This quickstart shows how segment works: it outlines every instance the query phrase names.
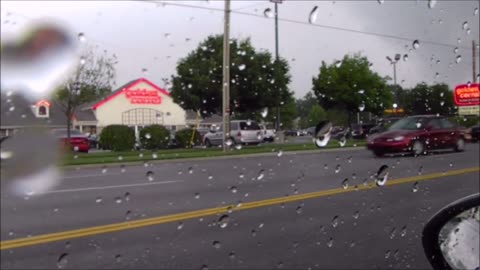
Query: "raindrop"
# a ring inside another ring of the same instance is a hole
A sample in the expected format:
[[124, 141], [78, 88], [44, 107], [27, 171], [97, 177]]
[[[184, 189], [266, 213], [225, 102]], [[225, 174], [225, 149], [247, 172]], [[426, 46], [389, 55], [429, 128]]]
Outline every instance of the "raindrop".
[[476, 7], [474, 10], [474, 15], [478, 15], [479, 11], [478, 7], [477, 9]]
[[132, 211], [128, 210], [127, 211], [125, 215], [125, 219], [127, 220], [130, 220], [131, 218]]
[[125, 202], [126, 201], [130, 201], [130, 193], [128, 192], [127, 191], [124, 195]]
[[315, 129], [315, 134], [314, 141], [316, 146], [320, 148], [325, 147], [328, 143], [330, 139], [331, 135], [332, 126], [331, 122], [327, 121], [323, 121], [318, 124], [317, 125]]
[[200, 198], [200, 194], [199, 193], [195, 193], [194, 197], [195, 199], [199, 199]]
[[118, 156], [118, 160], [120, 161], [123, 160], [123, 156]]
[[258, 174], [256, 178], [258, 180], [262, 180], [264, 177], [264, 171], [265, 170], [261, 169]]
[[311, 11], [309, 17], [309, 23], [312, 24], [316, 22], [318, 14], [318, 6], [315, 6]]
[[230, 191], [233, 193], [237, 193], [237, 188], [235, 186], [231, 186], [233, 187], [230, 187]]
[[265, 118], [268, 114], [268, 108], [266, 107], [262, 109], [261, 114], [262, 118]]
[[444, 96], [444, 92], [441, 92], [440, 95], [440, 97], [443, 97]]
[[454, 53], [457, 54], [459, 49], [457, 48], [459, 47], [455, 47], [454, 49]]
[[242, 173], [240, 173], [239, 176], [239, 178], [243, 179], [244, 178], [244, 174]]
[[119, 263], [122, 261], [122, 256], [120, 254], [116, 254], [118, 255], [115, 255], [115, 260], [118, 264]]
[[457, 55], [456, 58], [455, 62], [457, 63], [457, 64], [461, 62], [462, 58], [461, 55]]
[[122, 173], [124, 173], [126, 171], [125, 167], [126, 166], [122, 164], [120, 167]]
[[423, 166], [420, 166], [418, 170], [418, 175], [422, 175], [423, 171]]
[[428, 3], [428, 8], [433, 9], [435, 6], [437, 2], [437, 0], [429, 0]]
[[246, 65], [244, 64], [240, 64], [238, 67], [239, 70], [241, 71], [245, 69], [246, 67]]
[[146, 174], [147, 180], [149, 181], [153, 181], [154, 179], [154, 173], [152, 171], [148, 171]]
[[401, 237], [405, 237], [405, 236], [407, 232], [407, 226], [406, 225], [402, 227], [401, 232]]
[[363, 104], [360, 104], [358, 108], [361, 113], [365, 108], [365, 104], [361, 103]]
[[229, 258], [231, 259], [235, 259], [235, 254], [233, 251], [229, 253]]
[[378, 4], [380, 4], [380, 5], [384, 3], [384, 0], [377, 0]]
[[80, 32], [77, 37], [78, 37], [78, 40], [83, 43], [84, 42], [86, 41], [86, 38], [83, 32]]
[[97, 197], [95, 201], [97, 203], [101, 203], [103, 200], [103, 198], [101, 197]]
[[142, 68], [141, 72], [145, 75], [146, 74], [148, 73], [148, 69], [146, 68]]
[[385, 259], [388, 259], [390, 257], [391, 251], [389, 250], [388, 249], [385, 253]]
[[358, 219], [359, 217], [359, 211], [358, 210], [354, 212], [353, 217], [354, 219]]
[[209, 270], [208, 265], [202, 265], [200, 269], [203, 270]]
[[393, 228], [390, 233], [390, 239], [391, 239], [395, 238], [396, 232], [396, 228]]
[[376, 179], [376, 185], [380, 187], [385, 185], [388, 179], [388, 174], [389, 176], [388, 168], [390, 168], [386, 165], [382, 165], [377, 172], [375, 177]]
[[415, 182], [413, 185], [412, 189], [412, 193], [413, 191], [414, 193], [418, 191], [419, 190], [418, 183], [419, 182]]
[[339, 220], [338, 216], [334, 216], [334, 219], [333, 217], [331, 224], [333, 228], [334, 226], [334, 228], [338, 226], [338, 218]]
[[339, 139], [338, 142], [340, 146], [340, 147], [344, 147], [346, 145], [347, 141], [345, 137], [343, 137]]
[[365, 91], [362, 89], [363, 90], [359, 90], [358, 93], [360, 94], [364, 94]]
[[230, 219], [228, 215], [222, 215], [219, 219], [218, 221], [219, 227], [223, 229], [227, 227], [229, 222], [229, 218]]
[[189, 174], [193, 174], [193, 167], [189, 167], [188, 170]]
[[219, 249], [221, 247], [221, 243], [218, 241], [213, 241], [212, 244], [213, 247], [217, 249]]
[[296, 208], [296, 212], [297, 214], [301, 214], [302, 212], [302, 206], [301, 205]]
[[150, 133], [146, 133], [145, 136], [146, 139], [150, 139], [151, 138], [151, 134]]
[[341, 169], [341, 168], [340, 164], [337, 164], [335, 168], [335, 173], [339, 173]]
[[335, 65], [338, 69], [342, 64], [342, 61], [338, 60], [336, 62], [335, 60]]
[[327, 243], [327, 245], [329, 248], [333, 246], [333, 242], [334, 242], [333, 238], [331, 237]]
[[229, 138], [230, 139], [225, 140], [225, 145], [230, 146], [232, 146], [234, 142], [233, 141], [233, 140]]
[[462, 24], [463, 30], [467, 30], [468, 28], [468, 22], [466, 21]]
[[347, 189], [349, 185], [348, 180], [348, 178], [345, 178], [342, 182], [342, 187], [343, 189]]
[[152, 157], [153, 159], [157, 159], [158, 157], [157, 153], [152, 153]]
[[414, 40], [412, 44], [412, 45], [414, 49], [418, 49], [420, 46], [420, 42], [418, 40]]
[[115, 200], [116, 203], [118, 204], [122, 203], [122, 198], [118, 197], [116, 197]]
[[444, 103], [446, 102], [442, 101], [440, 103], [441, 106], [444, 106]]
[[177, 226], [177, 230], [182, 230], [184, 226], [183, 222], [179, 222]]
[[404, 54], [403, 57], [403, 61], [406, 62], [407, 62], [409, 57], [408, 58], [408, 54]]
[[86, 59], [83, 57], [81, 57], [80, 60], [80, 64], [83, 65], [86, 63]]
[[66, 267], [68, 263], [68, 253], [64, 253], [60, 255], [57, 261], [57, 268], [62, 269]]
[[108, 167], [104, 166], [103, 165], [101, 173], [102, 172], [104, 175], [106, 173], [108, 169], [106, 168]]
[[264, 16], [268, 18], [272, 18], [273, 17], [273, 13], [271, 9], [270, 8], [266, 8], [264, 11]]

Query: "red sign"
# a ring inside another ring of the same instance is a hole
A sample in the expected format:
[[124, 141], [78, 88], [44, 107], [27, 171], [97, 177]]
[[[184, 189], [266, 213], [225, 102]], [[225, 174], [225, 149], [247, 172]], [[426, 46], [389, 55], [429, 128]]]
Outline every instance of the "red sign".
[[43, 106], [41, 105], [48, 107], [50, 107], [51, 104], [47, 101], [45, 100], [42, 100], [38, 101], [35, 105], [36, 107]]
[[454, 93], [454, 100], [456, 105], [459, 106], [465, 106], [480, 105], [480, 84], [474, 83], [470, 84], [465, 84], [456, 86]]
[[156, 90], [133, 90], [129, 89], [124, 91], [126, 97], [130, 100], [131, 104], [160, 104], [161, 102], [161, 97], [159, 96], [159, 92]]

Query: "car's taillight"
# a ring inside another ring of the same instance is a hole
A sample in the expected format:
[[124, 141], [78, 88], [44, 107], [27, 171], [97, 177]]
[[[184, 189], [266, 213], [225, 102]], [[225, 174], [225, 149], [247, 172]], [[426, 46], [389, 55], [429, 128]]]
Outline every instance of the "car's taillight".
[[237, 137], [241, 137], [241, 133], [240, 130], [237, 134]]

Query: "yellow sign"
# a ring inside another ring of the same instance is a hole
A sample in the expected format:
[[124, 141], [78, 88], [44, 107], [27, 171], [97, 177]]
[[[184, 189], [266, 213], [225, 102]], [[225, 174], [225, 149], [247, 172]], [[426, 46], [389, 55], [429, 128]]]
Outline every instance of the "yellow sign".
[[458, 114], [461, 115], [480, 115], [480, 107], [479, 105], [476, 105], [472, 106], [462, 106], [458, 107]]
[[403, 108], [399, 108], [397, 109], [385, 109], [384, 112], [387, 113], [404, 113], [404, 109]]

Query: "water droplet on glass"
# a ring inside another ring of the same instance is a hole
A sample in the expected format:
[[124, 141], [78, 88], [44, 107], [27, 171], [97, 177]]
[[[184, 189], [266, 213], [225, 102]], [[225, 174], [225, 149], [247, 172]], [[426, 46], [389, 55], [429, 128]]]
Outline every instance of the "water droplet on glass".
[[391, 239], [395, 238], [396, 232], [396, 228], [393, 228], [390, 233], [390, 239]]
[[334, 216], [334, 219], [333, 217], [331, 224], [333, 228], [334, 226], [334, 228], [338, 226], [338, 221], [339, 217], [338, 216]]
[[462, 25], [463, 30], [467, 30], [468, 28], [468, 23], [466, 20]]
[[459, 49], [457, 48], [459, 47], [455, 47], [454, 49], [454, 53], [457, 54]]
[[337, 164], [335, 168], [335, 173], [339, 173], [341, 169], [341, 165], [339, 164]]
[[386, 183], [387, 182], [389, 173], [388, 170], [389, 167], [386, 165], [382, 165], [377, 172], [375, 176], [376, 181], [376, 185], [380, 187], [384, 186]]
[[437, 0], [429, 0], [428, 3], [428, 8], [432, 9], [436, 6]]
[[101, 197], [97, 197], [95, 201], [97, 203], [101, 203], [103, 200], [103, 198]]
[[150, 133], [146, 133], [145, 136], [146, 139], [150, 139], [151, 138], [151, 134]]
[[301, 205], [296, 208], [296, 212], [297, 214], [301, 214], [302, 212], [302, 206]]
[[418, 170], [418, 175], [422, 175], [423, 171], [423, 166], [420, 166]]
[[120, 167], [121, 172], [124, 173], [126, 170], [125, 165], [122, 164]]
[[342, 187], [343, 189], [347, 189], [349, 185], [348, 180], [348, 178], [345, 178], [342, 182]]
[[412, 192], [414, 192], [414, 193], [418, 191], [419, 190], [418, 183], [419, 182], [415, 182], [412, 187]]
[[223, 215], [219, 218], [218, 223], [220, 228], [222, 228], [222, 229], [227, 227], [229, 222], [229, 218], [230, 219], [228, 215]]
[[401, 237], [405, 237], [405, 236], [407, 232], [407, 226], [406, 225], [402, 227], [401, 232]]
[[131, 218], [131, 214], [133, 213], [129, 210], [127, 210], [127, 212], [125, 214], [125, 220], [130, 220]]
[[476, 8], [474, 10], [474, 15], [478, 15], [479, 14], [479, 10], [480, 9]]
[[266, 107], [262, 109], [261, 114], [262, 118], [263, 118], [267, 117], [268, 113], [268, 108]]
[[406, 62], [407, 62], [409, 57], [408, 58], [408, 54], [404, 54], [403, 57], [403, 61]]
[[102, 169], [101, 173], [102, 172], [104, 175], [108, 170], [106, 166], [103, 166]]
[[122, 198], [118, 197], [116, 197], [115, 200], [116, 203], [118, 204], [122, 203]]
[[456, 58], [455, 62], [457, 63], [457, 64], [461, 62], [462, 58], [461, 55], [457, 55]]
[[280, 150], [277, 152], [277, 156], [280, 157], [283, 155], [283, 151], [281, 150]]
[[328, 121], [322, 121], [315, 127], [315, 131], [314, 142], [317, 147], [322, 148], [320, 147], [325, 147], [328, 143], [331, 137], [332, 123]]
[[378, 4], [380, 4], [380, 5], [384, 3], [384, 0], [377, 0]]
[[120, 254], [116, 254], [118, 255], [115, 255], [115, 260], [118, 264], [119, 263], [122, 261], [122, 256]]
[[194, 197], [195, 199], [199, 199], [200, 198], [200, 194], [199, 193], [195, 193]]
[[245, 69], [246, 67], [246, 65], [244, 64], [240, 64], [238, 67], [239, 70], [241, 71]]
[[125, 202], [126, 201], [130, 201], [130, 193], [128, 192], [127, 191], [124, 195]]
[[360, 104], [358, 108], [361, 113], [365, 108], [365, 104], [361, 103], [363, 104]]
[[329, 248], [333, 246], [334, 241], [333, 238], [330, 238], [328, 242], [327, 241], [327, 245]]
[[184, 226], [183, 222], [179, 222], [177, 226], [177, 230], [182, 230]]
[[229, 256], [230, 259], [235, 259], [235, 254], [232, 250], [232, 252], [230, 252], [228, 256]]
[[153, 181], [154, 179], [154, 173], [152, 171], [148, 171], [146, 174], [147, 180], [149, 181]]
[[342, 64], [342, 61], [338, 60], [336, 62], [335, 60], [335, 65], [338, 69]]
[[221, 243], [218, 241], [213, 241], [212, 244], [213, 247], [217, 249], [219, 249], [221, 247]]
[[340, 147], [344, 147], [346, 145], [347, 141], [348, 140], [344, 137], [343, 137], [339, 139], [338, 142], [340, 146]]
[[264, 11], [264, 16], [268, 18], [272, 18], [273, 17], [273, 13], [271, 9], [270, 8], [266, 8]]
[[264, 171], [262, 168], [262, 171], [261, 169], [257, 175], [256, 179], [258, 180], [262, 180], [264, 177]]
[[231, 186], [233, 187], [230, 187], [230, 191], [233, 193], [237, 193], [237, 188], [235, 186]]
[[86, 41], [86, 38], [84, 33], [82, 32], [80, 32], [77, 36], [79, 41], [83, 43], [84, 42]]
[[385, 259], [388, 259], [390, 257], [391, 251], [389, 250], [388, 249], [385, 253]]
[[358, 219], [359, 217], [359, 211], [355, 211], [353, 215], [352, 215], [354, 219]]
[[315, 6], [311, 11], [309, 17], [309, 23], [312, 24], [316, 22], [318, 14], [318, 6]]
[[365, 92], [366, 91], [362, 89], [357, 92], [360, 94], [364, 94]]
[[82, 66], [83, 65], [86, 63], [86, 59], [83, 57], [81, 57], [79, 62]]
[[412, 44], [412, 46], [414, 49], [418, 49], [420, 46], [420, 42], [418, 40], [414, 40]]
[[61, 269], [65, 268], [68, 264], [68, 253], [65, 253], [61, 254], [57, 260], [57, 268]]

